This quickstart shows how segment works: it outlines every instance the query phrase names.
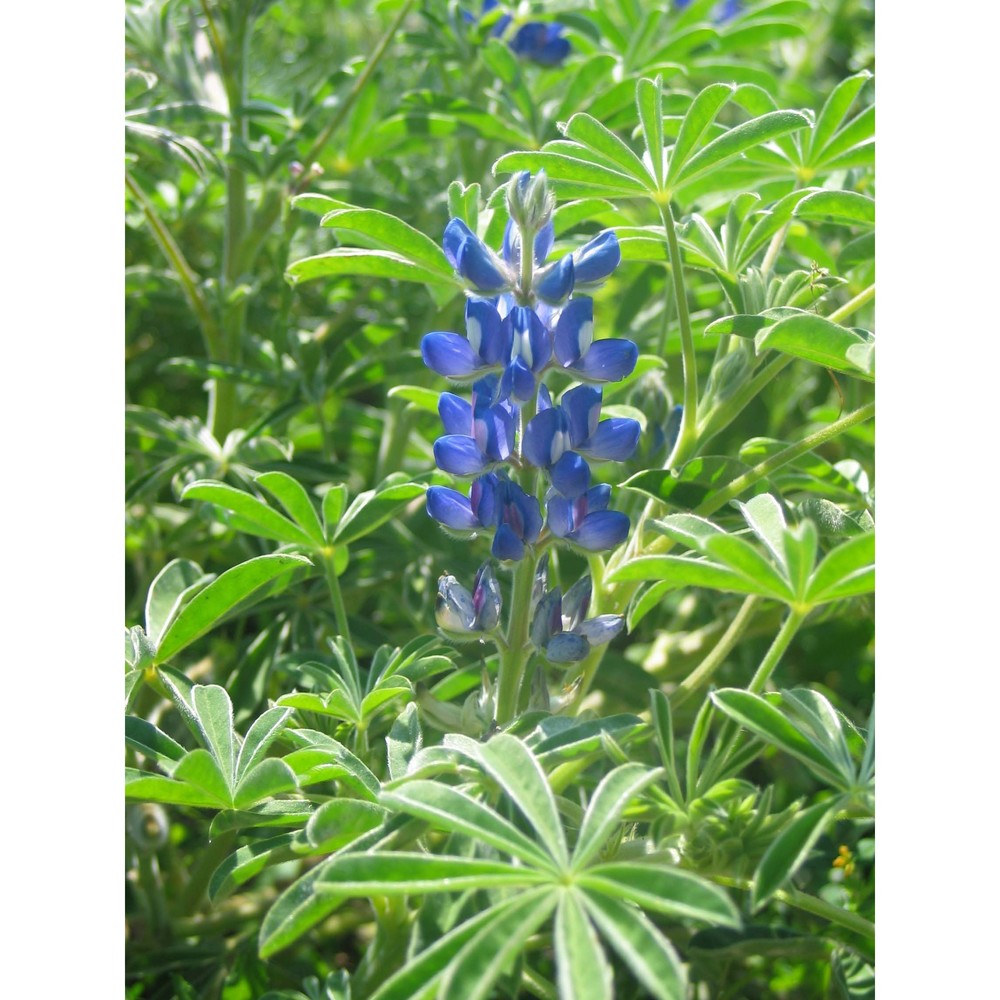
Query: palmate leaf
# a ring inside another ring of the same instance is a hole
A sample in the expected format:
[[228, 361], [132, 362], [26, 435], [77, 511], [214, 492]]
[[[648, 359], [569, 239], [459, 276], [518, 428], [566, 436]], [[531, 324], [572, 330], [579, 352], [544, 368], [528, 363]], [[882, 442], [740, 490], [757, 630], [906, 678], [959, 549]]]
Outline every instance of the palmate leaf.
[[455, 282], [454, 269], [442, 250], [434, 240], [392, 215], [377, 210], [352, 206], [336, 209], [323, 216], [320, 226], [366, 238], [375, 248], [393, 251], [447, 282]]
[[601, 781], [591, 797], [580, 828], [572, 858], [573, 870], [578, 870], [588, 863], [604, 844], [612, 832], [622, 821], [621, 816], [628, 803], [645, 788], [663, 774], [661, 769], [651, 770], [642, 765], [629, 763], [619, 766], [607, 774]]
[[380, 853], [350, 853], [338, 855], [324, 869], [323, 875], [315, 887], [316, 893], [367, 897], [449, 892], [471, 889], [528, 887], [549, 881], [547, 876], [531, 869], [502, 862], [468, 857], [395, 851]]
[[874, 353], [872, 341], [856, 332], [815, 314], [804, 312], [781, 320], [776, 324], [760, 331], [755, 337], [755, 345], [758, 352], [768, 349], [774, 349], [832, 369], [872, 381], [874, 377]]
[[671, 186], [676, 180], [680, 171], [707, 133], [719, 112], [732, 96], [734, 89], [730, 84], [717, 83], [704, 88], [693, 100], [681, 123], [677, 138], [670, 153], [669, 167], [666, 178], [666, 186]]
[[157, 664], [164, 663], [213, 628], [229, 615], [247, 607], [281, 590], [291, 582], [296, 572], [306, 572], [312, 568], [311, 560], [303, 556], [287, 554], [274, 554], [256, 557], [228, 570], [199, 592], [183, 607], [166, 629], [158, 645], [156, 657]]
[[527, 819], [548, 851], [560, 866], [565, 867], [568, 862], [568, 851], [554, 796], [536, 756], [516, 737], [501, 732], [484, 745], [466, 737], [449, 736], [444, 744], [471, 759], [498, 784]]
[[560, 893], [554, 928], [554, 940], [559, 991], [561, 997], [571, 997], [575, 1000], [610, 1000], [613, 996], [612, 970], [593, 928], [585, 913], [581, 892], [568, 887]]
[[871, 79], [871, 73], [865, 70], [841, 81], [831, 92], [819, 113], [807, 150], [806, 165], [811, 166], [820, 162], [824, 150], [844, 124], [848, 114], [858, 95], [867, 82]]
[[525, 943], [549, 917], [557, 902], [557, 897], [551, 890], [546, 889], [531, 893], [525, 893], [509, 908], [479, 929], [461, 949], [450, 964], [442, 982], [439, 995], [440, 1000], [485, 1000], [490, 995], [494, 981], [513, 962], [523, 949]]
[[748, 691], [728, 688], [713, 692], [711, 697], [716, 706], [732, 719], [766, 742], [773, 744], [800, 760], [822, 781], [840, 790], [848, 790], [855, 780], [853, 765], [847, 769], [808, 733], [804, 731], [767, 699]]
[[371, 1000], [409, 1000], [421, 995], [440, 980], [449, 964], [470, 939], [509, 910], [515, 911], [519, 917], [523, 917], [525, 908], [533, 906], [536, 897], [541, 898], [546, 890], [538, 889], [529, 891], [498, 903], [457, 926], [431, 944], [417, 956], [411, 957], [400, 970], [383, 982], [371, 996]]
[[204, 574], [200, 566], [190, 560], [176, 559], [167, 563], [154, 579], [148, 591], [145, 609], [145, 633], [154, 646], [182, 608], [195, 594], [213, 579], [212, 575]]
[[571, 118], [563, 130], [567, 138], [583, 145], [606, 159], [611, 166], [624, 172], [649, 189], [654, 190], [654, 184], [648, 170], [636, 153], [620, 138], [596, 119], [586, 113], [578, 113]]
[[393, 789], [383, 792], [379, 800], [388, 807], [424, 819], [436, 828], [466, 835], [476, 841], [488, 844], [531, 865], [550, 871], [555, 871], [554, 859], [523, 833], [492, 809], [474, 799], [464, 791], [437, 782], [426, 780], [410, 780]]
[[275, 497], [295, 523], [303, 530], [316, 545], [323, 546], [325, 539], [323, 528], [311, 497], [301, 483], [289, 474], [279, 470], [275, 470], [259, 474], [254, 481]]
[[300, 835], [296, 833], [285, 833], [262, 840], [255, 841], [242, 847], [225, 859], [214, 872], [209, 882], [208, 893], [211, 902], [216, 905], [242, 885], [270, 866], [297, 858], [298, 854], [293, 847]]
[[687, 984], [683, 967], [673, 947], [639, 909], [610, 897], [588, 892], [583, 898], [587, 911], [604, 938], [620, 956], [636, 978], [656, 1000], [686, 1000]]
[[644, 909], [679, 917], [684, 917], [729, 926], [739, 926], [740, 918], [738, 912], [724, 891], [694, 874], [678, 868], [653, 863], [633, 862], [611, 862], [590, 867], [578, 877], [578, 884], [592, 892], [598, 892], [638, 904]]
[[770, 845], [758, 865], [754, 874], [751, 895], [751, 908], [757, 910], [789, 879], [807, 858], [811, 850], [838, 807], [838, 800], [821, 802], [797, 815]]
[[293, 521], [276, 511], [263, 500], [248, 493], [222, 482], [205, 480], [191, 483], [182, 493], [182, 499], [201, 500], [215, 505], [235, 515], [228, 522], [237, 529], [275, 541], [312, 547], [315, 542], [306, 531]]
[[395, 474], [374, 489], [359, 494], [340, 518], [333, 540], [339, 545], [348, 544], [370, 533], [394, 516], [411, 501], [425, 492], [427, 488], [424, 484], [409, 481], [404, 474]]

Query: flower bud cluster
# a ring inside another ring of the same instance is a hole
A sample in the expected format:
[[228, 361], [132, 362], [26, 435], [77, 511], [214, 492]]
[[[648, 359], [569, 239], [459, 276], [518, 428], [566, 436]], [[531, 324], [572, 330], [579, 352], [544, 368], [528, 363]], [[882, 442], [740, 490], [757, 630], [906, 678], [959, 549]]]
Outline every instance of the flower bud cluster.
[[[591, 484], [590, 462], [626, 461], [638, 447], [639, 422], [626, 418], [601, 419], [602, 383], [619, 381], [634, 371], [639, 349], [630, 339], [594, 339], [593, 299], [579, 292], [606, 279], [622, 259], [614, 232], [604, 233], [577, 250], [548, 263], [554, 240], [552, 213], [554, 204], [542, 173], [532, 179], [525, 171], [512, 179], [507, 190], [510, 217], [499, 254], [492, 250], [460, 220], [452, 218], [445, 230], [443, 249], [457, 271], [471, 286], [465, 312], [466, 333], [433, 332], [422, 337], [421, 350], [425, 364], [439, 375], [471, 386], [470, 400], [447, 391], [440, 396], [439, 411], [445, 433], [433, 445], [437, 467], [456, 476], [475, 477], [468, 493], [432, 486], [427, 493], [427, 512], [448, 530], [464, 535], [492, 533], [492, 556], [501, 560], [519, 561], [547, 527], [550, 535], [590, 552], [614, 548], [626, 538], [630, 524], [627, 515], [609, 510], [610, 486]], [[539, 500], [511, 479], [510, 470], [538, 470], [546, 479], [544, 520]], [[560, 370], [580, 381], [554, 402], [542, 379], [549, 370]], [[522, 260], [522, 248], [531, 246], [531, 261]]]

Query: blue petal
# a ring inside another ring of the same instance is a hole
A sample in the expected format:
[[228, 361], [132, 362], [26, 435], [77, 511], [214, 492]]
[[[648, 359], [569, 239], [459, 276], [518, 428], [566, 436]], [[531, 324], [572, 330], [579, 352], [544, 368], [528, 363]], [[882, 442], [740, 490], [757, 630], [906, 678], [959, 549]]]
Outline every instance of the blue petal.
[[598, 428], [602, 398], [602, 389], [593, 386], [579, 385], [564, 392], [560, 400], [560, 405], [567, 415], [572, 447], [576, 448], [588, 441]]
[[590, 513], [568, 537], [577, 545], [589, 551], [597, 551], [615, 548], [627, 538], [630, 526], [629, 517], [621, 512], [607, 510]]
[[433, 332], [425, 335], [421, 341], [421, 355], [426, 366], [440, 375], [450, 378], [466, 378], [474, 375], [482, 369], [482, 361], [465, 338], [455, 333]]
[[510, 525], [519, 537], [530, 543], [536, 540], [541, 530], [542, 520], [539, 505], [536, 498], [525, 493], [517, 484], [507, 481], [503, 485], [504, 494], [502, 518], [504, 522]]
[[590, 470], [585, 460], [579, 454], [567, 450], [549, 470], [549, 474], [553, 487], [564, 497], [571, 499], [578, 497], [585, 493], [590, 481]]
[[539, 385], [536, 400], [536, 413], [540, 413], [552, 407], [552, 402], [550, 393], [546, 385], [543, 383]]
[[638, 349], [635, 343], [627, 339], [610, 338], [594, 342], [580, 361], [572, 366], [572, 370], [582, 378], [602, 382], [622, 380], [634, 370], [638, 356]]
[[575, 254], [575, 274], [577, 284], [602, 281], [611, 274], [621, 261], [621, 253], [617, 238], [613, 230], [602, 234], [590, 241]]
[[472, 595], [472, 600], [475, 611], [475, 622], [477, 629], [488, 632], [496, 628], [499, 622], [502, 599], [497, 579], [491, 564], [487, 562], [482, 565], [476, 575]]
[[628, 418], [610, 418], [600, 422], [596, 431], [580, 450], [590, 458], [600, 461], [624, 461], [631, 457], [637, 446], [641, 429], [638, 421]]
[[493, 473], [489, 473], [473, 481], [469, 499], [471, 509], [483, 527], [494, 526], [499, 522], [499, 515], [500, 509], [498, 493], [498, 477]]
[[485, 363], [492, 366], [501, 364], [509, 355], [509, 347], [502, 332], [502, 321], [494, 304], [488, 300], [477, 298], [469, 298], [465, 305], [466, 329], [469, 342]]
[[560, 408], [550, 408], [541, 411], [529, 422], [525, 430], [521, 448], [524, 459], [530, 464], [538, 468], [547, 468], [559, 459], [568, 446], [568, 438], [565, 427], [565, 418]]
[[590, 646], [596, 646], [604, 644], [612, 640], [621, 630], [624, 624], [624, 617], [619, 615], [608, 614], [598, 616], [583, 622], [574, 630], [587, 640]]
[[591, 602], [592, 594], [592, 580], [589, 573], [580, 579], [567, 591], [562, 603], [563, 626], [566, 631], [572, 631], [585, 618]]
[[445, 229], [442, 243], [444, 252], [450, 263], [457, 269], [458, 265], [458, 253], [460, 248], [469, 237], [473, 236], [472, 232], [464, 221], [457, 218], [449, 219]]
[[564, 308], [557, 322], [553, 337], [553, 347], [560, 366], [567, 367], [577, 362], [590, 346], [593, 336], [593, 299], [584, 296], [575, 298]]
[[510, 277], [500, 268], [500, 263], [489, 249], [469, 228], [461, 219], [451, 219], [445, 230], [443, 245], [446, 256], [460, 274], [475, 285], [480, 291], [495, 292], [507, 288], [510, 284]]
[[498, 528], [492, 544], [492, 553], [496, 559], [509, 561], [517, 561], [524, 557], [525, 546], [508, 524], [501, 524]]
[[511, 361], [520, 356], [533, 372], [539, 372], [547, 364], [551, 354], [551, 345], [548, 332], [534, 311], [527, 307], [515, 306], [505, 321], [510, 330], [511, 342]]
[[519, 403], [527, 403], [535, 393], [535, 375], [522, 358], [518, 356], [506, 369], [501, 380], [501, 396], [508, 395]]
[[683, 413], [683, 406], [679, 404], [673, 407], [668, 417], [664, 431], [664, 435], [666, 443], [666, 448], [668, 455], [671, 453], [679, 435]]
[[474, 513], [469, 499], [456, 491], [445, 487], [431, 486], [426, 492], [426, 508], [429, 515], [444, 526], [459, 531], [475, 531], [482, 527], [481, 523]]
[[590, 651], [590, 646], [585, 637], [569, 632], [563, 632], [553, 637], [544, 648], [544, 655], [552, 663], [564, 663], [577, 662], [584, 659]]
[[472, 597], [454, 576], [446, 575], [439, 578], [435, 612], [436, 621], [439, 627], [448, 632], [462, 634], [473, 632], [475, 625], [475, 611]]
[[510, 47], [516, 54], [542, 65], [549, 66], [558, 65], [570, 53], [570, 45], [567, 39], [561, 37], [563, 26], [557, 23], [548, 24], [532, 22], [521, 26], [510, 43]]
[[544, 594], [537, 604], [530, 627], [530, 638], [533, 645], [539, 649], [543, 649], [552, 637], [562, 631], [561, 618], [561, 594], [558, 587]]
[[585, 508], [587, 512], [602, 511], [607, 509], [610, 500], [611, 492], [611, 485], [604, 483], [593, 487], [587, 490], [583, 498]]
[[547, 523], [550, 531], [557, 537], [565, 537], [573, 529], [572, 510], [572, 502], [554, 493], [547, 500], [546, 508], [547, 514]]
[[472, 408], [468, 402], [455, 394], [444, 392], [439, 396], [438, 410], [446, 434], [469, 434], [472, 427]]
[[478, 475], [486, 469], [487, 462], [477, 443], [472, 437], [460, 435], [446, 435], [436, 440], [433, 447], [435, 461], [441, 470], [457, 476], [467, 476]]
[[566, 255], [559, 261], [551, 266], [538, 279], [534, 284], [534, 290], [540, 299], [552, 305], [556, 305], [562, 302], [572, 293], [574, 286], [574, 267], [572, 255]]
[[502, 254], [505, 261], [513, 268], [517, 269], [520, 265], [520, 233], [513, 220], [509, 218], [505, 226], [502, 241]]
[[534, 260], [536, 265], [541, 266], [545, 261], [554, 243], [554, 225], [551, 220], [542, 227], [536, 235], [534, 243]]

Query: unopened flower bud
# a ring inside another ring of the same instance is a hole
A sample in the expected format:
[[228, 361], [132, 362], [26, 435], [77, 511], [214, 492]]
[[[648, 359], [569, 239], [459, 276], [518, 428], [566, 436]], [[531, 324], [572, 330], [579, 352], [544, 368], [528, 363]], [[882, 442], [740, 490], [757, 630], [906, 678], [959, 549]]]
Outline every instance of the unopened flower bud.
[[506, 201], [509, 215], [520, 231], [523, 243], [530, 242], [524, 238], [529, 233], [533, 236], [540, 231], [550, 222], [555, 206], [555, 197], [549, 189], [544, 171], [539, 171], [533, 178], [527, 170], [514, 175], [508, 183], [506, 191]]

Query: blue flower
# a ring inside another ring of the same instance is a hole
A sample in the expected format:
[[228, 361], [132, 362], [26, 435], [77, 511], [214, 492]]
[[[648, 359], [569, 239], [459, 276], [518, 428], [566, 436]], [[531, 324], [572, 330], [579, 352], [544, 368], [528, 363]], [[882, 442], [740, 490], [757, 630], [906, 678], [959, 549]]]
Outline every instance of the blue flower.
[[520, 27], [509, 44], [510, 49], [517, 55], [543, 66], [557, 66], [569, 55], [571, 48], [569, 41], [563, 36], [564, 26], [556, 22], [547, 24], [539, 22], [530, 22]]
[[638, 349], [635, 343], [627, 339], [609, 338], [597, 341], [593, 341], [593, 300], [585, 295], [573, 299], [561, 312], [553, 334], [553, 348], [559, 365], [571, 372], [582, 381], [593, 382], [620, 381], [632, 372], [638, 359]]
[[624, 624], [624, 618], [619, 615], [602, 615], [586, 620], [592, 593], [592, 583], [588, 575], [572, 586], [563, 598], [559, 586], [545, 593], [537, 603], [530, 629], [531, 643], [552, 663], [576, 662], [585, 658], [593, 647], [607, 643], [619, 633]]
[[451, 218], [444, 231], [443, 246], [446, 257], [460, 275], [475, 286], [480, 292], [495, 293], [511, 289], [514, 284], [514, 276], [500, 259], [461, 219]]
[[460, 397], [451, 393], [442, 393], [437, 407], [446, 433], [434, 443], [434, 453], [438, 468], [458, 476], [476, 475], [495, 465], [507, 461], [513, 449], [517, 423], [518, 409], [506, 401], [494, 404], [498, 383], [498, 376], [490, 375], [472, 385], [472, 405]]
[[599, 551], [615, 548], [627, 537], [630, 525], [628, 516], [620, 512], [607, 510], [612, 488], [606, 484], [602, 484], [586, 490], [574, 498], [564, 496], [555, 488], [549, 491], [546, 498], [547, 524], [553, 535], [588, 551]]
[[573, 254], [576, 284], [594, 284], [605, 280], [617, 267], [621, 261], [621, 253], [616, 234], [611, 230], [594, 238]]
[[[556, 66], [566, 58], [571, 50], [569, 41], [561, 35], [565, 26], [555, 22], [548, 24], [537, 22], [531, 22], [520, 26], [509, 43], [510, 48], [516, 55], [545, 66]], [[496, 22], [491, 31], [491, 35], [498, 37], [502, 36], [512, 21], [511, 15], [503, 14]], [[481, 16], [496, 8], [499, 0], [483, 0], [481, 7]], [[463, 11], [464, 18], [471, 23], [477, 18]]]
[[434, 332], [426, 334], [421, 341], [421, 352], [425, 364], [439, 375], [459, 381], [471, 379], [492, 370], [499, 370], [509, 361], [511, 350], [511, 331], [509, 325], [505, 326], [495, 306], [491, 301], [480, 298], [468, 298], [465, 309], [467, 337], [448, 332]]
[[487, 562], [482, 565], [477, 573], [471, 595], [454, 576], [444, 575], [439, 578], [435, 613], [437, 622], [442, 631], [454, 638], [467, 638], [475, 634], [492, 632], [498, 626], [502, 600], [497, 580], [491, 565]]
[[524, 555], [526, 546], [534, 543], [540, 534], [543, 522], [537, 499], [527, 494], [505, 476], [488, 473], [473, 481], [468, 498], [456, 491], [445, 487], [431, 486], [426, 493], [428, 514], [444, 526], [456, 532], [468, 534], [484, 530], [495, 529], [492, 551], [494, 556], [501, 560], [520, 560]]
[[510, 344], [509, 359], [500, 381], [500, 399], [506, 399], [512, 397], [519, 402], [527, 402], [535, 395], [538, 375], [547, 367], [552, 354], [552, 344], [550, 334], [535, 311], [527, 307], [514, 306], [503, 321], [505, 342]]
[[[547, 469], [557, 464], [562, 457], [571, 450], [595, 461], [623, 461], [631, 457], [637, 447], [641, 428], [638, 422], [630, 418], [610, 418], [600, 421], [602, 390], [593, 386], [581, 385], [565, 391], [558, 407], [552, 407], [548, 391], [544, 386], [539, 389], [538, 412], [525, 429], [522, 452], [526, 460], [534, 466]], [[559, 490], [567, 496], [566, 490]]]

